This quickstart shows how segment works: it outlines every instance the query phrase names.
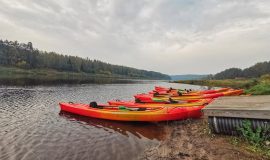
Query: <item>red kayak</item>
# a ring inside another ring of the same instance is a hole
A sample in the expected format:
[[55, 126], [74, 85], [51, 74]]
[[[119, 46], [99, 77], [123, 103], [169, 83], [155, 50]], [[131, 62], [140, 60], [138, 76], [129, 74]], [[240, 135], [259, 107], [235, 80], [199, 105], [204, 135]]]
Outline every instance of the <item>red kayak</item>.
[[199, 91], [201, 90], [196, 91], [186, 90], [180, 90], [171, 88], [159, 87], [158, 88], [156, 85], [155, 90], [154, 90], [148, 93], [150, 94], [167, 95], [175, 96], [184, 95], [189, 95], [187, 96], [196, 95], [208, 94], [224, 92], [229, 90], [231, 88], [223, 88], [212, 90], [203, 90]]
[[188, 102], [184, 101], [178, 102], [165, 103], [167, 102], [153, 103], [138, 103], [134, 101], [128, 101], [114, 100], [108, 101], [108, 104], [113, 105], [121, 105], [131, 107], [154, 107], [158, 106], [169, 107], [184, 107], [193, 106], [206, 105], [212, 102], [214, 100], [212, 99], [202, 99], [200, 100], [193, 100], [193, 102]]
[[176, 100], [174, 101], [183, 100], [192, 100], [209, 99], [217, 98], [225, 95], [221, 93], [215, 93], [213, 94], [206, 94], [198, 96], [187, 96], [171, 97], [154, 97], [153, 95], [149, 94], [138, 94], [134, 96], [136, 101], [136, 102], [145, 103], [160, 102], [169, 101], [169, 99]]
[[86, 104], [74, 103], [61, 103], [59, 104], [62, 111], [70, 112], [71, 113], [95, 118], [111, 120], [124, 121], [143, 121], [154, 122], [161, 121], [180, 120], [190, 118], [200, 118], [202, 114], [201, 110], [204, 106], [181, 107], [163, 107], [147, 108], [141, 109], [143, 108], [138, 108], [138, 109], [120, 106], [104, 105], [96, 105], [98, 104], [92, 102], [90, 105]]
[[158, 95], [157, 96], [152, 94], [138, 94], [134, 96], [136, 102], [144, 103], [161, 102], [167, 101], [171, 99], [172, 100], [178, 101], [179, 100], [190, 100], [207, 99], [211, 99], [220, 97], [225, 96], [235, 96], [240, 95], [244, 92], [243, 91], [242, 89], [236, 90], [231, 89], [231, 90], [226, 91], [222, 92], [209, 94], [195, 95], [190, 96], [186, 95], [178, 96]]
[[[200, 101], [200, 99], [196, 99], [184, 100], [173, 101], [172, 99], [168, 99], [168, 101], [165, 100], [157, 101], [142, 102], [140, 103], [140, 101], [137, 102], [132, 100], [130, 101], [117, 100], [119, 99], [115, 100], [112, 100], [108, 101], [109, 104], [114, 105], [121, 105], [124, 103], [122, 102], [132, 104], [136, 103], [138, 104], [145, 104], [149, 103], [154, 104], [172, 104], [172, 103], [176, 104], [191, 103]], [[206, 99], [210, 102], [211, 102], [212, 99]]]

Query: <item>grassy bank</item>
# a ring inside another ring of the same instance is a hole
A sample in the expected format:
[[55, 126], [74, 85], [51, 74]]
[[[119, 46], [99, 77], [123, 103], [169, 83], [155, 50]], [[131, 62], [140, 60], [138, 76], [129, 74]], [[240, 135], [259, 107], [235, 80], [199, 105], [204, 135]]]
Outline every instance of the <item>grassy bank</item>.
[[247, 94], [260, 95], [269, 95], [270, 93], [270, 75], [265, 75], [259, 78], [243, 79], [235, 79], [217, 80], [193, 80], [177, 81], [174, 82], [178, 83], [191, 84], [195, 85], [199, 85], [215, 87], [225, 87], [238, 88], [245, 89], [245, 93]]
[[30, 70], [13, 67], [6, 67], [0, 66], [0, 84], [22, 85], [29, 84], [38, 84], [71, 83], [108, 83], [106, 82], [112, 79], [122, 79], [135, 78], [139, 79], [141, 77], [127, 77], [119, 75], [97, 74], [89, 74], [81, 72], [62, 72], [50, 69], [28, 69]]
[[13, 67], [6, 67], [0, 66], [0, 78], [18, 78], [22, 77], [40, 78], [53, 79], [64, 78], [62, 79], [74, 78], [91, 77], [95, 76], [104, 77], [120, 77], [122, 76], [115, 75], [97, 74], [89, 74], [77, 72], [60, 72], [55, 70], [49, 69], [24, 69]]

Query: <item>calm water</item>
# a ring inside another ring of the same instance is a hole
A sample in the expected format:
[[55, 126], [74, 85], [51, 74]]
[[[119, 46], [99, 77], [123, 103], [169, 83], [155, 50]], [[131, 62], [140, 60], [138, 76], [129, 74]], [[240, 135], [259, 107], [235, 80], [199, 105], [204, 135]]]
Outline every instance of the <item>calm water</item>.
[[95, 119], [73, 115], [71, 114], [60, 112], [58, 103], [62, 101], [68, 101], [88, 103], [91, 101], [104, 102], [111, 99], [132, 99], [132, 95], [149, 91], [156, 85], [169, 86], [180, 88], [197, 88], [199, 87], [189, 85], [171, 84], [164, 82], [142, 81], [137, 83], [127, 84], [95, 84], [79, 85], [45, 86], [12, 87], [4, 86], [0, 87], [0, 160], [11, 159], [42, 159], [94, 159], [98, 160], [115, 159], [136, 159], [146, 147], [157, 144], [164, 139], [166, 127], [168, 127], [166, 123], [137, 123], [119, 122]]

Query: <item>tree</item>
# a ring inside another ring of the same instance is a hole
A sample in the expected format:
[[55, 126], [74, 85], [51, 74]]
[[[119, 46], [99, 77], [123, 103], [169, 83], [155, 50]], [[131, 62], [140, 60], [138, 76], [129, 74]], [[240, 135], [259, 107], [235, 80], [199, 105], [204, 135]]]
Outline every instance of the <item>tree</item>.
[[33, 47], [32, 42], [28, 42], [27, 47], [27, 49], [31, 50], [32, 51], [33, 51]]

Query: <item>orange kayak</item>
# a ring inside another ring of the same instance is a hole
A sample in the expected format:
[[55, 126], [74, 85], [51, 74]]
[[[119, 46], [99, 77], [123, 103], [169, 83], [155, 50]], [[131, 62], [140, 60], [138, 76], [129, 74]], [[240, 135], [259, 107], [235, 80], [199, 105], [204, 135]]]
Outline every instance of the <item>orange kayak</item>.
[[101, 105], [91, 106], [87, 104], [73, 103], [59, 103], [60, 107], [62, 111], [70, 112], [71, 113], [95, 118], [111, 120], [122, 121], [142, 121], [153, 122], [162, 121], [181, 120], [189, 118], [198, 118], [202, 116], [201, 110], [204, 106], [181, 107], [161, 107], [149, 108], [134, 110], [134, 108], [130, 109], [131, 108], [121, 106]]
[[148, 93], [151, 94], [152, 94], [156, 96], [163, 96], [168, 95], [173, 97], [174, 96], [196, 96], [204, 94], [210, 94], [224, 92], [230, 90], [230, 88], [223, 88], [212, 90], [200, 90], [196, 91], [184, 90], [174, 89], [172, 88], [158, 87], [156, 85], [155, 90], [154, 90]]
[[193, 106], [206, 105], [212, 102], [214, 100], [212, 99], [199, 99], [201, 100], [196, 100], [189, 102], [185, 101], [181, 101], [177, 103], [145, 103], [137, 103], [134, 101], [128, 101], [114, 100], [108, 101], [108, 104], [113, 105], [119, 105], [131, 107], [161, 107], [159, 106], [166, 107], [184, 107]]
[[170, 99], [177, 101], [180, 100], [192, 100], [207, 99], [211, 99], [220, 97], [225, 96], [235, 96], [240, 95], [244, 92], [243, 91], [242, 89], [238, 90], [230, 90], [223, 92], [214, 93], [210, 94], [206, 94], [190, 96], [185, 95], [179, 96], [166, 96], [168, 95], [162, 96], [155, 96], [151, 94], [138, 94], [134, 96], [136, 101], [139, 102], [147, 103], [156, 102], [162, 102], [167, 101]]

